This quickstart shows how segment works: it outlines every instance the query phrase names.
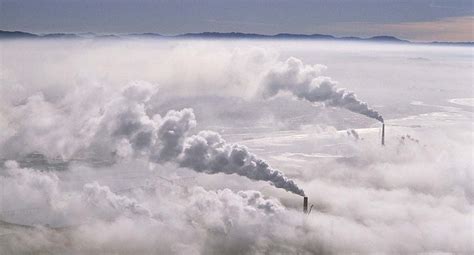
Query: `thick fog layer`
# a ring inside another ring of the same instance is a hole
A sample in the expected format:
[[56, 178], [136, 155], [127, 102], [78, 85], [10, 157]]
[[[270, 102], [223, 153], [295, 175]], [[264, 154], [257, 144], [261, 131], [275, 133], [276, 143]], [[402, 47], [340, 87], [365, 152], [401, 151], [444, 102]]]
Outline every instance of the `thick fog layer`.
[[[1, 41], [0, 91], [0, 254], [226, 254], [469, 253], [473, 252], [474, 183], [472, 153], [472, 52], [470, 48], [356, 43], [322, 43], [291, 41], [273, 41], [59, 40], [45, 41]], [[301, 195], [307, 195], [312, 206], [311, 214], [303, 214]], [[380, 146], [381, 112], [385, 121], [386, 145]]]

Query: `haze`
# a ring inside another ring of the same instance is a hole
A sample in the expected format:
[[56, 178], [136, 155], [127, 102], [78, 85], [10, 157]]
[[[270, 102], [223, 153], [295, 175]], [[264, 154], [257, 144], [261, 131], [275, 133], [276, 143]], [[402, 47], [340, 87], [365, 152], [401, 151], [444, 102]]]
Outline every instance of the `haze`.
[[[0, 91], [0, 254], [348, 254], [473, 253], [474, 180], [473, 173], [473, 47], [460, 47], [392, 44], [270, 40], [144, 40], [140, 39], [106, 40], [1, 40]], [[342, 88], [355, 93], [358, 106], [336, 97]], [[382, 114], [386, 127], [385, 147], [380, 145], [380, 124], [374, 112]], [[302, 191], [314, 206], [309, 214], [302, 214]]]

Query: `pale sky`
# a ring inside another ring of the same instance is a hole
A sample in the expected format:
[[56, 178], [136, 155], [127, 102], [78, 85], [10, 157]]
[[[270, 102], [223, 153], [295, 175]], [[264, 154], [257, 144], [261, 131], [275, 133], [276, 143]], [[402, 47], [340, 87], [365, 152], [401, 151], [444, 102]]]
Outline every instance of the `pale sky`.
[[401, 38], [418, 41], [474, 41], [473, 30], [474, 9], [472, 0], [234, 0], [178, 0], [172, 1], [160, 0], [0, 0], [0, 30], [18, 30], [37, 33], [66, 32], [133, 33], [154, 32], [168, 35], [195, 32], [213, 31], [222, 32], [241, 32], [266, 34], [287, 33], [321, 33], [339, 36], [358, 36], [393, 35]]

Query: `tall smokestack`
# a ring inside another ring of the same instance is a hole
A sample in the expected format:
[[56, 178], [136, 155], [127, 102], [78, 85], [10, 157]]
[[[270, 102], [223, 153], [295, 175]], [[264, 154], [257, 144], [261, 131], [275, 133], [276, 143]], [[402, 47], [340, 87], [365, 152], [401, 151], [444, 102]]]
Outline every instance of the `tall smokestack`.
[[303, 207], [303, 211], [305, 214], [308, 213], [308, 197], [305, 196], [304, 199]]
[[385, 126], [383, 122], [382, 124], [382, 132], [381, 145], [384, 146], [384, 142], [385, 130]]

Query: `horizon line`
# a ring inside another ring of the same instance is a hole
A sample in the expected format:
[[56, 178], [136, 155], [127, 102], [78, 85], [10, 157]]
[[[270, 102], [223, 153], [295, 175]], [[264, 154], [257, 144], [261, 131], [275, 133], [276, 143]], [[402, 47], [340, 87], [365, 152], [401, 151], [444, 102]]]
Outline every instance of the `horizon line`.
[[[474, 41], [414, 41], [387, 34], [382, 34], [365, 37], [347, 35], [343, 36], [336, 36], [331, 34], [315, 33], [308, 34], [284, 32], [273, 34], [264, 34], [248, 32], [238, 32], [234, 31], [222, 32], [212, 31], [194, 32], [190, 32], [175, 34], [162, 34], [158, 32], [143, 32], [121, 33], [76, 32], [46, 32], [42, 33], [17, 30], [6, 30], [0, 29], [0, 33], [20, 33], [25, 35], [23, 36], [34, 36], [45, 39], [54, 37], [55, 36], [75, 36], [86, 39], [88, 38], [82, 35], [87, 34], [91, 34], [99, 37], [111, 37], [115, 36], [121, 38], [124, 36], [153, 36], [173, 39], [189, 37], [206, 37], [213, 38], [212, 35], [221, 35], [224, 37], [218, 38], [214, 37], [214, 39], [230, 39], [229, 37], [225, 37], [225, 35], [242, 35], [242, 39], [288, 39], [319, 40], [331, 40], [366, 41], [392, 42], [418, 44], [474, 44]], [[253, 36], [262, 38], [248, 38]], [[6, 39], [4, 38], [0, 35], [0, 39]], [[327, 38], [317, 38], [317, 36], [318, 36]], [[285, 37], [294, 37], [292, 38], [283, 38]]]

